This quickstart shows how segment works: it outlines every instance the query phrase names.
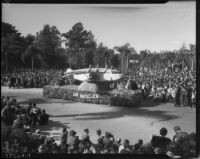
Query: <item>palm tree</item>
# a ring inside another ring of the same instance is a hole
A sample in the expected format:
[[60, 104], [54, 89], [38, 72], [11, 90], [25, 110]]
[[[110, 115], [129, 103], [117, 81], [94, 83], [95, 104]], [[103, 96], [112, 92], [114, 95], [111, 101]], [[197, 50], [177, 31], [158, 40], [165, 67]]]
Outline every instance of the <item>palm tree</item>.
[[35, 59], [39, 59], [42, 64], [42, 55], [41, 51], [40, 51], [35, 43], [31, 44], [26, 48], [26, 49], [24, 53], [23, 55], [22, 53], [22, 58], [24, 62], [24, 58], [27, 57], [31, 57], [31, 65], [32, 71], [34, 69], [35, 65], [34, 66], [34, 61]]
[[129, 66], [129, 57], [131, 53], [135, 53], [136, 52], [134, 48], [129, 46], [131, 45], [129, 43], [125, 43], [127, 44], [118, 47], [114, 47], [114, 49], [118, 51], [121, 55], [121, 66], [123, 73], [125, 70], [126, 72]]

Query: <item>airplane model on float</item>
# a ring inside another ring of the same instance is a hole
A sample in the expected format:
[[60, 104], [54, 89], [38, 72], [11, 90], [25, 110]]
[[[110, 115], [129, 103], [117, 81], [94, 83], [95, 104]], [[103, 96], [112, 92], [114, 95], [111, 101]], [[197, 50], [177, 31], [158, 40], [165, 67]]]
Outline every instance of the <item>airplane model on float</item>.
[[99, 78], [98, 79], [99, 82], [104, 82], [115, 81], [120, 80], [123, 76], [123, 74], [119, 71], [115, 69], [110, 68], [109, 70], [106, 66], [106, 68], [98, 68], [98, 66], [95, 68], [91, 68], [91, 64], [88, 68], [73, 70], [69, 68], [65, 72], [63, 77], [67, 77], [69, 75], [73, 75], [73, 77], [75, 80], [82, 81], [88, 81], [90, 78], [90, 74], [93, 73], [97, 73]]

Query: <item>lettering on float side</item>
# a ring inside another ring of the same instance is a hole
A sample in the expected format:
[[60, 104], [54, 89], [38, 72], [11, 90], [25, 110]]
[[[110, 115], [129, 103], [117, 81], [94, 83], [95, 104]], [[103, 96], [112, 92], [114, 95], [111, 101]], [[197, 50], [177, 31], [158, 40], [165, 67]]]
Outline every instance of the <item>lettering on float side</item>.
[[92, 94], [90, 93], [86, 94], [75, 92], [73, 94], [74, 97], [87, 98], [99, 98], [99, 94]]

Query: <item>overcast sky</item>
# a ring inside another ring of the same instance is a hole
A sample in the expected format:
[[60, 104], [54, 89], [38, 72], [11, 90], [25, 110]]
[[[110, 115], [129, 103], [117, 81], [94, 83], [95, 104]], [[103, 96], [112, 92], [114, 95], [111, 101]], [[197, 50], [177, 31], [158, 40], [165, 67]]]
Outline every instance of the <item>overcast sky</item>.
[[194, 1], [192, 2], [172, 2], [160, 5], [132, 5], [103, 5], [99, 6], [95, 5], [89, 5], [49, 4], [7, 4], [2, 6], [2, 21], [7, 22], [15, 26], [17, 30], [23, 34], [21, 35], [34, 34], [42, 29], [45, 24], [55, 25], [61, 33], [69, 31], [75, 23], [82, 22], [85, 29], [87, 30], [91, 30], [95, 37], [98, 43], [101, 42], [110, 48], [116, 46], [120, 46], [128, 42], [138, 51], [144, 49], [148, 49], [152, 51], [169, 50], [179, 49], [184, 42], [187, 44], [191, 43], [195, 45], [196, 33], [196, 5]]

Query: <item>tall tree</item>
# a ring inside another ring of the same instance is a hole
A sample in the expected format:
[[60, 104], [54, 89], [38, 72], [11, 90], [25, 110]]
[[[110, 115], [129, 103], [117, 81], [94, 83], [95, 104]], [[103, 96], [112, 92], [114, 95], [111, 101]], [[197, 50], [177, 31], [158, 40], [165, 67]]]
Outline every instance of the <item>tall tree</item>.
[[1, 42], [1, 63], [3, 70], [4, 68], [7, 73], [8, 67], [13, 68], [11, 67], [16, 67], [22, 65], [21, 60], [21, 53], [22, 53], [24, 48], [23, 47], [23, 37], [21, 37], [21, 35], [15, 28], [15, 27], [10, 24], [2, 22], [2, 27], [1, 34], [2, 32]]
[[131, 54], [135, 54], [136, 52], [134, 48], [129, 45], [131, 44], [127, 43], [121, 46], [117, 46], [113, 48], [115, 49], [120, 53], [121, 57], [121, 63], [122, 71], [126, 71], [128, 69], [129, 61], [129, 57]]
[[25, 37], [26, 43], [26, 49], [22, 55], [22, 60], [29, 68], [31, 63], [31, 68], [34, 69], [32, 68], [37, 68], [41, 67], [42, 62], [43, 60], [41, 59], [43, 59], [41, 50], [39, 49], [37, 44], [35, 42], [35, 37], [33, 35], [29, 34]]
[[52, 27], [47, 24], [48, 25], [44, 25], [43, 29], [39, 32], [37, 32], [36, 37], [34, 44], [41, 53], [42, 56], [44, 60], [42, 61], [44, 62], [43, 65], [49, 67], [54, 67], [59, 64], [59, 61], [55, 60], [57, 55], [57, 52], [56, 52], [61, 46], [61, 40], [60, 33], [56, 27], [54, 26], [52, 26]]
[[110, 60], [111, 65], [115, 68], [119, 68], [120, 66], [120, 58], [119, 54], [112, 54]]
[[91, 31], [89, 31], [85, 30], [82, 24], [83, 23], [77, 22], [72, 28], [72, 29], [61, 35], [66, 38], [66, 42], [65, 44], [67, 49], [69, 53], [69, 62], [71, 66], [76, 67], [84, 67], [92, 63], [92, 60], [89, 59], [89, 57], [95, 49], [96, 47], [96, 43], [94, 39], [94, 37]]
[[108, 48], [103, 45], [103, 43], [100, 43], [94, 52], [93, 60], [94, 64], [99, 65], [99, 67], [105, 67], [105, 55], [107, 50], [108, 52]]

